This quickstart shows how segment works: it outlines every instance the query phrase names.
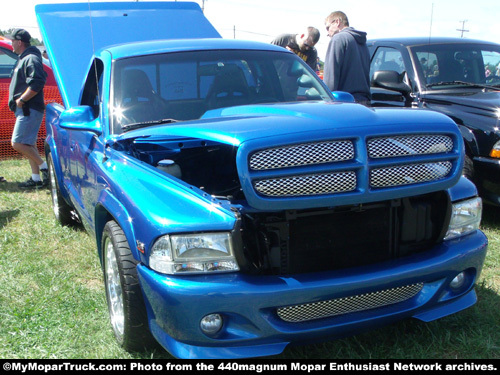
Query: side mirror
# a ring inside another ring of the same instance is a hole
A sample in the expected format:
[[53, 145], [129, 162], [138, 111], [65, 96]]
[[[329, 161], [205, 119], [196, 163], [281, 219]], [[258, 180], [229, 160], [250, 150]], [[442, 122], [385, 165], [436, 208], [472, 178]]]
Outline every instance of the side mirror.
[[321, 100], [321, 96], [317, 89], [313, 87], [308, 89], [307, 89], [305, 93], [305, 97], [309, 100]]
[[305, 75], [301, 75], [300, 78], [297, 79], [298, 86], [300, 87], [304, 87], [309, 88], [313, 87], [314, 82], [312, 78], [310, 76], [303, 74]]
[[404, 72], [400, 74], [395, 71], [391, 70], [383, 70], [375, 72], [371, 81], [371, 87], [378, 87], [395, 91], [402, 93], [403, 95], [408, 94], [411, 92], [410, 86], [403, 82]]
[[96, 121], [93, 109], [89, 106], [76, 106], [78, 107], [71, 108], [62, 112], [60, 116], [60, 126], [63, 128], [73, 130], [91, 131], [99, 135], [102, 131], [99, 121]]
[[351, 103], [355, 103], [355, 99], [352, 94], [348, 93], [349, 92], [337, 91], [333, 91], [332, 94], [334, 97], [336, 101]]
[[302, 66], [299, 62], [295, 61], [294, 61], [288, 70], [288, 75], [294, 77], [299, 77], [304, 74], [304, 70]]

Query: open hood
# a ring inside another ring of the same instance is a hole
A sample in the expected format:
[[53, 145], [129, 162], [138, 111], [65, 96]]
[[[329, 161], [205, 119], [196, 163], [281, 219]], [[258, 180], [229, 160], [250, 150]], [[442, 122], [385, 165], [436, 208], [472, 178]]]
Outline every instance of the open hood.
[[197, 38], [220, 38], [220, 35], [205, 17], [198, 4], [189, 2], [91, 2], [89, 3], [57, 4], [38, 4], [35, 9], [43, 40], [49, 56], [64, 103], [67, 108], [78, 105], [81, 87], [87, 73], [94, 52], [109, 46], [118, 44], [151, 40]]

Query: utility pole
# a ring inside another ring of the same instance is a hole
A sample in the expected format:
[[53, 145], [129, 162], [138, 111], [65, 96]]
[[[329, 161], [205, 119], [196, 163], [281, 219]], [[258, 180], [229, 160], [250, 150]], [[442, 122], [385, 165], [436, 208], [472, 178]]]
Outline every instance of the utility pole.
[[461, 31], [461, 38], [463, 38], [464, 32], [469, 32], [469, 30], [464, 29], [465, 25], [465, 22], [469, 21], [467, 20], [466, 20], [459, 21], [462, 23], [462, 27], [461, 29], [457, 29], [457, 31]]

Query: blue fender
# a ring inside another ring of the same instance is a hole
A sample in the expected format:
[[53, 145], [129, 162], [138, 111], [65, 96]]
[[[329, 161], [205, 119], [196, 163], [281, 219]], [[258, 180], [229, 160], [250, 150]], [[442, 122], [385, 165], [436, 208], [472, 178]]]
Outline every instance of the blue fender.
[[102, 263], [102, 250], [101, 246], [103, 230], [107, 222], [112, 219], [116, 221], [123, 231], [127, 239], [131, 252], [136, 260], [140, 260], [140, 254], [136, 246], [135, 233], [130, 219], [130, 216], [123, 204], [113, 195], [107, 190], [102, 190], [95, 209], [95, 235], [99, 256]]

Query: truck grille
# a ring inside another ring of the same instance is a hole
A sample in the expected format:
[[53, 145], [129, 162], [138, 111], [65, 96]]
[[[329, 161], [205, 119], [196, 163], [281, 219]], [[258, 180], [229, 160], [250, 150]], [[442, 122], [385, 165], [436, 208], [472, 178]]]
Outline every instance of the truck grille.
[[386, 306], [405, 301], [413, 297], [419, 293], [423, 287], [423, 282], [414, 284], [365, 294], [300, 305], [290, 306], [277, 309], [277, 314], [283, 321], [295, 323], [307, 321], [367, 310]]
[[354, 147], [351, 141], [343, 140], [338, 141], [322, 142], [301, 144], [283, 147], [272, 148], [254, 153], [250, 158], [249, 164], [251, 170], [266, 170], [290, 167], [341, 161], [346, 160], [350, 160], [354, 158]]
[[438, 180], [445, 178], [452, 169], [452, 162], [439, 162], [437, 163], [430, 163], [407, 165], [376, 169], [372, 170], [370, 174], [370, 185], [375, 188], [399, 186]]
[[371, 192], [377, 189], [393, 188], [415, 184], [442, 181], [450, 178], [457, 173], [457, 165], [453, 162], [460, 156], [453, 137], [445, 134], [425, 134], [419, 135], [411, 134], [409, 135], [392, 135], [362, 139], [344, 139], [313, 142], [269, 148], [250, 153], [248, 157], [248, 169], [251, 175], [254, 192], [263, 197], [279, 198], [284, 197], [310, 197], [352, 192], [357, 193]]
[[356, 174], [353, 172], [342, 172], [338, 173], [318, 174], [296, 176], [263, 180], [255, 182], [255, 189], [263, 195], [270, 196], [304, 196], [335, 193], [353, 191], [356, 187]]
[[440, 135], [414, 135], [412, 136], [405, 136], [383, 137], [370, 139], [367, 144], [369, 156], [372, 158], [377, 158], [394, 157], [410, 155], [419, 155], [441, 153], [450, 152], [453, 147], [453, 141], [451, 137]]

